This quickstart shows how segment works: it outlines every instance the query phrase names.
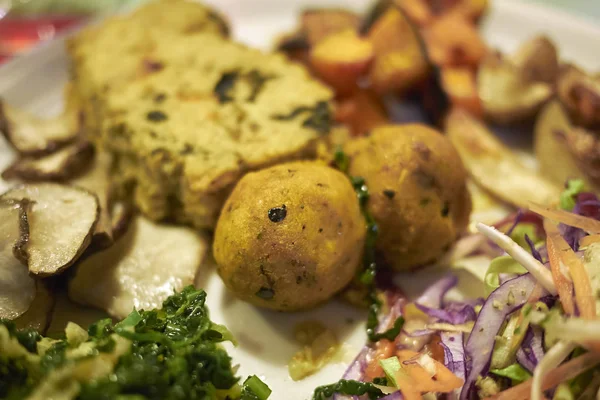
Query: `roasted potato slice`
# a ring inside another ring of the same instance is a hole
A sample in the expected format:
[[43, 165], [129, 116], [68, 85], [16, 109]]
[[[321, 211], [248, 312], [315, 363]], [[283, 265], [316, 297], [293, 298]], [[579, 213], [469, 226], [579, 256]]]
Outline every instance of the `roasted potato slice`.
[[27, 268], [15, 256], [15, 252], [26, 243], [29, 233], [26, 210], [31, 204], [27, 201], [17, 201], [0, 197], [0, 318], [14, 319], [26, 313], [36, 297], [36, 280], [29, 275]]
[[559, 73], [559, 68], [558, 52], [553, 42], [545, 36], [537, 36], [521, 45], [514, 55], [511, 57], [511, 61], [516, 68], [521, 72], [522, 80], [526, 82], [545, 82], [550, 84], [554, 83]]
[[69, 298], [78, 303], [99, 308], [118, 318], [123, 318], [129, 314], [133, 308], [146, 310], [160, 307], [163, 301], [173, 293], [194, 282], [195, 275], [203, 260], [208, 248], [208, 240], [189, 228], [155, 224], [141, 216], [136, 216], [126, 234], [113, 244], [110, 248], [92, 255], [84, 260], [78, 265], [75, 275], [68, 285]]
[[552, 86], [544, 82], [524, 80], [524, 75], [517, 66], [497, 53], [490, 53], [482, 62], [477, 75], [477, 88], [486, 118], [500, 124], [509, 124], [524, 121], [532, 118], [551, 97], [553, 92]]
[[542, 174], [559, 186], [569, 179], [578, 178], [584, 179], [587, 186], [595, 191], [600, 191], [600, 143], [596, 133], [572, 125], [562, 103], [558, 100], [554, 100], [546, 105], [540, 113], [535, 126], [535, 132], [534, 149]]
[[502, 200], [517, 207], [526, 207], [530, 201], [541, 204], [549, 204], [556, 201], [562, 189], [544, 178], [534, 170], [527, 167], [517, 159], [510, 149], [506, 147], [479, 121], [464, 111], [456, 109], [451, 112], [446, 121], [446, 133], [453, 143], [470, 175], [475, 182]]
[[429, 69], [429, 64], [423, 49], [421, 39], [418, 32], [409, 19], [396, 7], [389, 7], [373, 24], [368, 33], [368, 37], [373, 45], [375, 56], [369, 75], [369, 80], [374, 90], [381, 93], [397, 91], [403, 92], [413, 87], [427, 76]]
[[370, 41], [359, 37], [355, 29], [348, 29], [330, 35], [316, 44], [311, 51], [310, 56], [310, 61], [312, 68], [316, 75], [326, 83], [333, 87], [338, 95], [347, 95], [356, 89], [358, 80], [361, 76], [365, 75], [373, 60], [374, 54], [373, 46]]
[[92, 160], [94, 149], [90, 142], [84, 141], [79, 141], [62, 148], [53, 153], [39, 157], [33, 157], [29, 156], [18, 159], [1, 174], [4, 179], [20, 179], [28, 181], [57, 180], [65, 180], [77, 174]]
[[442, 67], [455, 66], [462, 66], [476, 68], [487, 53], [487, 48], [475, 25], [468, 20], [465, 16], [457, 12], [452, 12], [444, 15], [437, 19], [429, 26], [423, 30], [429, 56], [432, 62], [437, 65]]
[[26, 112], [11, 106], [4, 101], [0, 99], [0, 131], [14, 148], [18, 152], [22, 155], [38, 155], [50, 153], [67, 144], [73, 141], [79, 136], [78, 121], [78, 114], [73, 110], [67, 110], [61, 115], [57, 117], [49, 119], [40, 119]]
[[27, 184], [12, 189], [3, 195], [4, 199], [16, 201], [29, 200], [33, 203], [26, 212], [29, 228], [29, 236], [27, 241], [19, 246], [19, 250], [16, 255], [28, 266], [30, 273], [39, 276], [48, 276], [57, 274], [72, 265], [89, 245], [99, 216], [99, 203], [95, 195], [81, 188], [54, 183]]
[[340, 100], [337, 105], [335, 117], [337, 121], [349, 127], [352, 135], [357, 136], [366, 134], [378, 126], [384, 125], [390, 121], [384, 105], [381, 100], [381, 98], [371, 91], [366, 89], [359, 89], [349, 96]]
[[498, 53], [489, 53], [483, 61], [478, 71], [477, 82], [478, 91], [486, 117], [491, 121], [501, 124], [508, 124], [531, 120], [554, 93], [553, 84], [559, 72], [558, 56], [556, 48], [550, 40], [542, 35], [528, 41], [521, 46], [514, 55], [504, 57]]
[[568, 113], [571, 120], [575, 125], [593, 129], [600, 129], [600, 77], [595, 77], [575, 67], [571, 66], [563, 71], [560, 75], [557, 81], [557, 87], [558, 97]]

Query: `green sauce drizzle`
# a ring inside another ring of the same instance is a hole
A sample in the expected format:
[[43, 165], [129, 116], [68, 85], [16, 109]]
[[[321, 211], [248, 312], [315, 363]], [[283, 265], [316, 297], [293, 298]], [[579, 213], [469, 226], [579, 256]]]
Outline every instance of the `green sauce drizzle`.
[[382, 339], [393, 340], [399, 335], [404, 323], [404, 319], [402, 316], [398, 317], [394, 323], [393, 327], [381, 333], [376, 333], [376, 329], [378, 325], [378, 315], [381, 309], [382, 304], [378, 297], [375, 282], [377, 271], [377, 266], [375, 254], [375, 246], [379, 232], [379, 228], [372, 214], [368, 211], [367, 204], [370, 197], [369, 191], [364, 178], [352, 176], [348, 175], [348, 170], [350, 161], [348, 156], [338, 147], [333, 158], [338, 169], [349, 177], [357, 195], [361, 211], [365, 219], [367, 232], [366, 237], [364, 255], [363, 259], [364, 269], [361, 273], [359, 278], [360, 282], [369, 288], [368, 300], [370, 305], [367, 320], [366, 330], [369, 341], [376, 342]]

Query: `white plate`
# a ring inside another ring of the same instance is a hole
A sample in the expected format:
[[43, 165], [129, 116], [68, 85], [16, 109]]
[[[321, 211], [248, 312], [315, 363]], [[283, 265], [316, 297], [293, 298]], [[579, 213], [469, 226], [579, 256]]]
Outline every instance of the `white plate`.
[[[208, 303], [214, 320], [227, 325], [240, 342], [239, 347], [230, 350], [235, 362], [241, 365], [239, 372], [241, 376], [256, 374], [264, 378], [273, 390], [272, 399], [300, 400], [309, 399], [314, 388], [319, 385], [336, 381], [340, 378], [348, 362], [353, 358], [365, 341], [363, 312], [335, 301], [311, 312], [287, 314], [259, 310], [235, 299], [224, 291], [223, 285], [208, 266], [200, 284], [208, 291]], [[523, 40], [540, 33], [548, 34], [560, 47], [563, 58], [574, 60], [583, 67], [596, 71], [600, 69], [600, 28], [560, 12], [512, 0], [496, 0], [484, 26], [485, 38], [494, 46], [507, 51], [514, 50]], [[31, 53], [0, 67], [0, 95], [11, 103], [42, 115], [56, 114], [62, 107], [62, 88], [68, 76], [68, 63], [61, 40], [42, 45]], [[362, 11], [370, 4], [365, 0], [328, 0], [324, 1], [280, 0], [211, 0], [211, 4], [222, 10], [230, 18], [235, 38], [244, 42], [266, 49], [270, 47], [276, 35], [295, 26], [299, 10], [307, 6], [328, 5], [347, 7]], [[287, 373], [287, 362], [298, 348], [291, 336], [295, 323], [305, 320], [320, 320], [335, 331], [344, 344], [345, 361], [327, 366], [323, 371], [300, 382], [292, 382]], [[398, 278], [411, 296], [417, 293], [442, 272], [427, 270], [415, 275], [404, 275]], [[478, 282], [467, 273], [460, 272], [461, 284], [455, 295], [468, 294], [467, 288], [478, 287]], [[0, 144], [0, 168], [9, 163], [13, 156], [3, 140]], [[6, 185], [0, 181], [0, 191]]]

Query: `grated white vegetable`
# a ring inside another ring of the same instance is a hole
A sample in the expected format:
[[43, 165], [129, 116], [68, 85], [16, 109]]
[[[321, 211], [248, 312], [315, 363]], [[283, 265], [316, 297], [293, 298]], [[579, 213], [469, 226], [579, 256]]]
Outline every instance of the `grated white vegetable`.
[[563, 362], [575, 348], [575, 344], [571, 342], [562, 341], [555, 344], [545, 355], [535, 369], [531, 389], [531, 400], [541, 400], [545, 398], [542, 389], [543, 380], [546, 374], [555, 368]]
[[504, 250], [532, 274], [539, 283], [549, 292], [554, 295], [556, 295], [557, 291], [553, 281], [551, 271], [548, 269], [528, 252], [511, 239], [511, 238], [494, 228], [481, 223], [477, 223], [476, 226], [479, 231]]

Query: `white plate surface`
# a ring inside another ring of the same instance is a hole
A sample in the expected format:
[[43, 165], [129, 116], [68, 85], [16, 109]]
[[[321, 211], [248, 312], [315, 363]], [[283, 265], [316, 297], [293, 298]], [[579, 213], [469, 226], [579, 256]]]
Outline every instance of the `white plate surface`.
[[[213, 319], [228, 326], [239, 341], [239, 347], [230, 350], [235, 362], [240, 364], [240, 375], [258, 374], [273, 388], [273, 399], [300, 400], [309, 399], [314, 388], [319, 385], [336, 381], [340, 378], [348, 362], [353, 358], [365, 341], [363, 312], [337, 302], [332, 302], [312, 312], [285, 314], [260, 310], [239, 301], [227, 293], [211, 267], [207, 266], [200, 283], [208, 293], [208, 302]], [[485, 38], [494, 46], [506, 51], [512, 51], [525, 39], [541, 33], [548, 35], [559, 45], [562, 57], [593, 71], [600, 70], [600, 28], [561, 12], [513, 0], [496, 0], [484, 26]], [[31, 53], [0, 67], [0, 95], [12, 104], [42, 115], [57, 114], [62, 107], [62, 88], [68, 77], [68, 63], [61, 40], [42, 45]], [[308, 6], [343, 6], [362, 11], [370, 4], [365, 0], [329, 0], [323, 1], [283, 0], [212, 0], [211, 3], [228, 15], [232, 25], [235, 38], [251, 45], [267, 49], [271, 46], [276, 35], [295, 27], [299, 10]], [[292, 382], [287, 373], [287, 363], [298, 347], [292, 336], [293, 327], [298, 321], [317, 320], [332, 328], [344, 344], [344, 361], [328, 366], [321, 372], [300, 382]], [[409, 295], [415, 295], [443, 272], [427, 270], [413, 275], [405, 274], [398, 279]], [[469, 294], [468, 288], [478, 287], [478, 281], [466, 272], [458, 271], [462, 283], [453, 295]], [[0, 141], [0, 169], [14, 157], [5, 142]], [[0, 191], [6, 187], [6, 183], [0, 182]]]

